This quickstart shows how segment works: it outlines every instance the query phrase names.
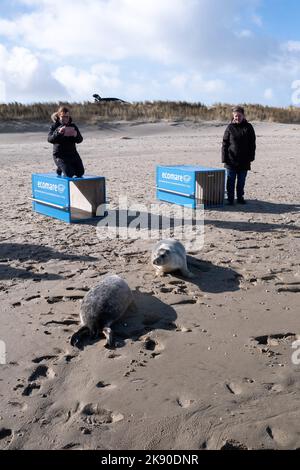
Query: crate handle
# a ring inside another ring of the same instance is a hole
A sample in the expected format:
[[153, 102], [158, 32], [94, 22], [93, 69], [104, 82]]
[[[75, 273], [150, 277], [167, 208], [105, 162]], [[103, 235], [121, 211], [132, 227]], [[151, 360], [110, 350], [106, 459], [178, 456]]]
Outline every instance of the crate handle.
[[34, 202], [35, 202], [46, 205], [52, 207], [54, 207], [60, 209], [64, 211], [68, 211], [69, 209], [69, 207], [67, 206], [62, 206], [52, 203], [41, 200], [34, 198], [30, 197], [28, 198]]
[[182, 193], [177, 191], [166, 189], [158, 187], [156, 187], [157, 190], [176, 194], [183, 196], [189, 197], [193, 197], [194, 195], [193, 193], [191, 194]]

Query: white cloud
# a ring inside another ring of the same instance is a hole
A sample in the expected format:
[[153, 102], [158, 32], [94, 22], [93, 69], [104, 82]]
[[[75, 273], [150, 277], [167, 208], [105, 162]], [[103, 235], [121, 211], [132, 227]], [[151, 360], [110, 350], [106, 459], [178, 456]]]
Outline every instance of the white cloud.
[[30, 100], [34, 96], [34, 101], [52, 99], [56, 96], [62, 96], [68, 94], [62, 86], [50, 76], [48, 66], [42, 63], [37, 56], [27, 49], [22, 47], [15, 47], [8, 49], [0, 44], [0, 83], [2, 83], [0, 90], [0, 101], [15, 101]]
[[159, 43], [166, 23], [177, 25], [181, 15], [185, 10], [183, 0], [166, 0], [162, 2], [157, 0], [146, 0], [142, 2], [135, 0], [79, 0], [66, 0], [60, 3], [59, 8], [53, 8], [53, 1], [44, 0], [43, 2], [30, 1], [26, 3], [36, 7], [32, 13], [24, 14], [13, 21], [5, 21], [0, 27], [0, 32], [5, 35], [11, 35], [13, 31], [18, 38], [22, 40], [27, 47], [53, 51], [61, 57], [78, 56], [107, 59], [119, 59], [134, 55], [141, 55], [145, 54], [149, 57], [160, 58], [167, 61], [169, 54], [168, 48]]
[[119, 78], [119, 68], [115, 65], [100, 63], [102, 64], [94, 64], [89, 70], [85, 70], [66, 65], [67, 66], [58, 67], [53, 73], [53, 77], [67, 89], [71, 98], [80, 100], [91, 99], [92, 94], [96, 92], [104, 95], [108, 92], [112, 92], [116, 91], [120, 88], [121, 82]]
[[224, 90], [225, 84], [222, 80], [218, 79], [211, 79], [205, 80], [201, 75], [197, 73], [192, 72], [190, 73], [184, 73], [176, 75], [170, 79], [170, 86], [175, 89], [182, 94], [183, 93], [188, 95], [195, 94], [204, 93], [207, 95], [214, 95]]
[[11, 82], [15, 85], [20, 87], [20, 89], [25, 89], [32, 80], [34, 75], [38, 73], [39, 63], [37, 57], [28, 50], [22, 47], [14, 47], [8, 55], [5, 66], [7, 76], [9, 76]]
[[[109, 61], [130, 58], [151, 59], [167, 64], [194, 62], [197, 58], [210, 64], [218, 59], [222, 63], [245, 59], [252, 62], [258, 59], [267, 58], [273, 44], [267, 39], [262, 46], [260, 41], [255, 40], [249, 41], [249, 34], [242, 30], [240, 42], [236, 40], [235, 30], [238, 22], [236, 13], [241, 9], [240, 0], [175, 0], [96, 0], [66, 0], [60, 3], [58, 8], [53, 8], [53, 0], [36, 1], [30, 0], [24, 2], [34, 7], [32, 12], [19, 16], [13, 21], [0, 24], [0, 33], [11, 37], [13, 33], [26, 47], [55, 53], [59, 57], [69, 58], [75, 57], [97, 61]], [[247, 4], [256, 6], [256, 0], [249, 0]], [[260, 53], [264, 47], [264, 54]]]
[[30, 82], [32, 78], [33, 74], [37, 72], [38, 64], [38, 60], [28, 49], [20, 47], [13, 47], [10, 51], [0, 44], [0, 76], [1, 76], [9, 80], [10, 83], [21, 88], [25, 88]]

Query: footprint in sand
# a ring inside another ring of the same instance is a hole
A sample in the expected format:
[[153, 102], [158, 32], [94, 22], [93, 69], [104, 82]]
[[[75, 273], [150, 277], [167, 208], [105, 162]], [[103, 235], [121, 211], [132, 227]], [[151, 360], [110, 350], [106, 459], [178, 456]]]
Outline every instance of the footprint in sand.
[[283, 430], [276, 427], [267, 426], [266, 431], [270, 438], [274, 441], [277, 446], [284, 448], [292, 448], [294, 443], [297, 439], [297, 434], [292, 432]]
[[78, 450], [80, 449], [81, 444], [77, 443], [69, 443], [65, 445], [60, 449], [62, 450], [76, 449], [75, 448]]
[[151, 351], [151, 357], [154, 358], [160, 355], [161, 353], [164, 349], [164, 347], [158, 340], [154, 339], [147, 335], [146, 337], [142, 338], [143, 345], [143, 349], [149, 351]]
[[97, 381], [96, 387], [99, 388], [105, 388], [110, 387], [108, 388], [113, 388], [113, 387], [110, 383], [106, 383], [103, 381], [99, 381], [98, 383]]
[[287, 346], [291, 344], [296, 340], [299, 339], [299, 335], [293, 333], [287, 332], [289, 333], [282, 333], [265, 335], [253, 337], [250, 338], [250, 343], [251, 341], [253, 347], [257, 349], [262, 353], [266, 353], [268, 357], [272, 357], [278, 355], [278, 349], [276, 353], [276, 348], [278, 348], [281, 346]]
[[23, 300], [27, 302], [29, 302], [29, 301], [41, 298], [41, 295], [37, 294], [38, 295], [33, 295], [26, 297], [25, 297], [20, 300]]
[[221, 446], [220, 450], [249, 450], [247, 446], [244, 444], [239, 442], [232, 439], [228, 440], [226, 440], [225, 443]]
[[[54, 354], [48, 354], [36, 357], [31, 361], [36, 364], [40, 364], [42, 362], [46, 362], [55, 363], [55, 366], [57, 361], [62, 362], [68, 363], [72, 361], [73, 359], [77, 357], [77, 355], [70, 355], [68, 352], [55, 348], [54, 352], [56, 353]], [[48, 366], [42, 365], [43, 367], [47, 367]]]
[[115, 353], [117, 352], [112, 351], [108, 351], [108, 353], [106, 355], [107, 358], [110, 359], [115, 359], [120, 358], [123, 356], [120, 354]]
[[142, 278], [145, 282], [149, 281], [149, 282], [153, 281], [154, 276], [153, 273], [144, 273], [142, 277]]
[[189, 408], [194, 402], [194, 400], [192, 399], [181, 398], [177, 398], [176, 401], [176, 402], [180, 407], [186, 409], [184, 408]]
[[32, 383], [31, 383], [25, 387], [22, 393], [23, 396], [31, 396], [34, 391], [35, 390], [39, 390], [41, 387], [41, 385], [34, 382]]
[[159, 292], [164, 293], [170, 293], [174, 291], [174, 287], [161, 287], [160, 289], [159, 287]]
[[171, 330], [177, 329], [174, 323], [166, 318], [162, 318], [161, 314], [157, 313], [151, 313], [153, 314], [149, 314], [143, 319], [144, 331], [150, 331], [153, 329], [157, 328], [161, 328]]
[[51, 379], [55, 377], [55, 372], [47, 366], [45, 365], [39, 365], [31, 374], [28, 379], [29, 382], [33, 382], [37, 380], [38, 379], [47, 378]]
[[191, 332], [194, 331], [190, 328], [183, 325], [177, 324], [176, 325], [176, 331], [179, 332], [188, 333], [186, 332]]
[[12, 429], [1, 427], [0, 430], [0, 443], [1, 447], [3, 446], [4, 448], [8, 447], [11, 443], [14, 437], [14, 433]]
[[49, 379], [53, 379], [55, 376], [55, 372], [46, 365], [41, 364], [32, 372], [28, 378], [28, 380], [29, 384], [25, 387], [22, 393], [23, 396], [29, 396], [33, 394], [33, 393], [41, 388], [41, 384], [39, 380]]
[[300, 291], [300, 283], [298, 282], [294, 282], [296, 283], [285, 283], [287, 284], [281, 283], [276, 283], [276, 285], [282, 284], [282, 287], [277, 287], [277, 292], [279, 293], [283, 292], [294, 293], [299, 293]]
[[59, 424], [63, 425], [67, 423], [73, 417], [77, 414], [80, 406], [79, 402], [75, 402], [73, 407], [71, 409], [67, 409], [64, 407], [60, 406], [60, 403], [54, 402], [47, 410], [40, 422], [43, 425], [48, 425], [55, 426]]
[[33, 359], [32, 362], [35, 363], [39, 363], [45, 361], [47, 361], [53, 359], [57, 359], [58, 356], [54, 355], [43, 355], [45, 356], [40, 356]]
[[68, 363], [69, 363], [78, 356], [74, 355], [67, 354], [62, 357], [63, 362]]
[[[19, 383], [13, 387], [13, 390], [16, 391], [21, 388], [25, 388], [24, 387], [23, 383]], [[18, 382], [20, 382], [24, 379], [17, 379]]]
[[47, 321], [47, 322], [42, 324], [43, 326], [56, 325], [63, 326], [78, 325], [80, 321], [68, 319], [66, 320], [59, 321], [57, 320], [53, 320]]
[[226, 387], [231, 394], [237, 395], [241, 395], [243, 392], [242, 387], [240, 385], [232, 383], [226, 383]]
[[177, 282], [175, 283], [171, 281], [166, 281], [166, 283], [164, 284], [156, 285], [154, 288], [155, 293], [159, 296], [158, 297], [162, 294], [173, 294], [180, 295], [182, 296], [187, 295], [187, 291], [188, 287], [185, 283], [186, 282]]
[[193, 297], [194, 298], [191, 298], [181, 299], [175, 302], [171, 302], [170, 305], [172, 306], [177, 305], [181, 305], [196, 304], [198, 301], [198, 299]]
[[234, 381], [225, 383], [225, 385], [228, 391], [232, 394], [236, 395], [240, 395], [245, 394], [251, 391], [251, 388], [255, 382], [253, 379], [245, 378], [243, 380], [239, 381]]
[[83, 419], [86, 423], [94, 425], [103, 424], [113, 424], [123, 420], [124, 416], [118, 412], [113, 412], [109, 410], [100, 407], [98, 404], [88, 403], [81, 408], [80, 413]]
[[60, 302], [64, 301], [63, 300], [63, 295], [58, 295], [60, 296], [53, 296], [45, 297], [45, 298], [47, 302], [47, 303], [52, 304]]
[[8, 404], [14, 408], [21, 411], [26, 411], [28, 409], [28, 405], [25, 403], [18, 402], [14, 401], [9, 401]]

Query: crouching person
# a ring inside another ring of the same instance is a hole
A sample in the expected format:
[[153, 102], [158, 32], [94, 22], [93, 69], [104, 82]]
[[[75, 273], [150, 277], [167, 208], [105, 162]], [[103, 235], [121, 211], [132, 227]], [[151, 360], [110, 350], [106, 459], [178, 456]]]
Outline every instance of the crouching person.
[[84, 173], [84, 169], [82, 161], [76, 149], [76, 145], [82, 142], [83, 138], [77, 126], [72, 121], [68, 107], [60, 107], [57, 112], [52, 115], [51, 118], [53, 122], [48, 135], [48, 142], [53, 144], [53, 158], [57, 168], [57, 175], [61, 175], [69, 177], [82, 177]]

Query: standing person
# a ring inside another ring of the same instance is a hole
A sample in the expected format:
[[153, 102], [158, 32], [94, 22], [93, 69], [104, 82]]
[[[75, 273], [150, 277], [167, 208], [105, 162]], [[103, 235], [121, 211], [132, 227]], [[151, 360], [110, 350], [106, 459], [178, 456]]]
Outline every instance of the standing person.
[[68, 108], [62, 106], [50, 118], [55, 122], [51, 125], [48, 137], [48, 142], [53, 144], [53, 158], [57, 168], [56, 172], [58, 176], [62, 175], [69, 177], [82, 177], [84, 173], [84, 169], [82, 161], [76, 149], [76, 143], [78, 144], [82, 142], [83, 138], [77, 126], [72, 121]]
[[251, 168], [251, 162], [255, 160], [256, 140], [255, 132], [252, 125], [245, 119], [245, 115], [244, 108], [240, 106], [235, 106], [232, 111], [233, 115], [231, 123], [227, 127], [224, 134], [222, 146], [222, 160], [227, 171], [227, 179], [226, 186], [228, 202], [229, 205], [234, 205], [235, 183], [237, 178], [236, 193], [237, 191], [237, 202], [240, 204], [245, 204], [246, 202], [244, 198], [244, 190], [247, 173]]

